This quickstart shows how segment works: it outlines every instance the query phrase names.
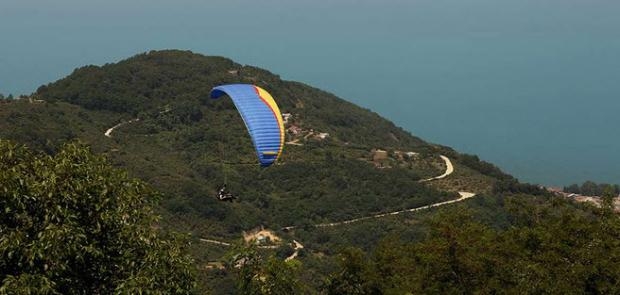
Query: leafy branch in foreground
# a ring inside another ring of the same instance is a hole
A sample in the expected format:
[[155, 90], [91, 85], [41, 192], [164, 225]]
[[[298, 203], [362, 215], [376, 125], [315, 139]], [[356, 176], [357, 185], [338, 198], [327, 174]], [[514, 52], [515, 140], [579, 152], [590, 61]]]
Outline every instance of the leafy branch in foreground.
[[0, 233], [0, 294], [11, 292], [23, 294], [39, 293], [56, 294], [164, 293], [169, 294], [188, 294], [194, 286], [191, 258], [184, 252], [188, 244], [183, 237], [160, 233], [157, 229], [157, 219], [148, 203], [157, 195], [141, 182], [128, 178], [127, 174], [112, 167], [103, 157], [92, 154], [89, 149], [79, 144], [67, 144], [54, 156], [33, 153], [24, 147], [0, 140]]

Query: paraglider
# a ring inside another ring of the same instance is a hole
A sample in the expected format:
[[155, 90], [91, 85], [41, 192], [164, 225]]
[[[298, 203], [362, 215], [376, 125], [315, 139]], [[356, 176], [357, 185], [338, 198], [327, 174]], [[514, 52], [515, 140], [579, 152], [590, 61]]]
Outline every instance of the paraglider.
[[[257, 155], [259, 165], [262, 167], [268, 167], [278, 160], [282, 152], [284, 144], [285, 131], [282, 116], [278, 106], [272, 96], [265, 90], [257, 86], [249, 84], [230, 84], [214, 87], [210, 93], [210, 97], [214, 99], [227, 95], [231, 98], [242, 118], [250, 136]], [[219, 190], [225, 189], [225, 185]]]
[[231, 194], [231, 193], [227, 191], [226, 184], [224, 184], [218, 191], [218, 197], [217, 195], [218, 200], [223, 201], [228, 201], [232, 202], [232, 201], [237, 198]]
[[249, 84], [231, 84], [214, 87], [211, 91], [210, 96], [215, 99], [226, 94], [231, 98], [242, 118], [250, 135], [256, 151], [260, 165], [263, 167], [267, 167], [271, 165], [278, 159], [282, 152], [285, 132], [281, 113], [273, 97], [265, 90], [257, 86]]

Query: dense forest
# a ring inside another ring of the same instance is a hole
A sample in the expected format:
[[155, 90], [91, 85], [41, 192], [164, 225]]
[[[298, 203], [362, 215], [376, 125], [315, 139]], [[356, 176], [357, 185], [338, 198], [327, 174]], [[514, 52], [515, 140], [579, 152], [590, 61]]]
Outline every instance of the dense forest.
[[[178, 292], [225, 294], [378, 294], [429, 293], [619, 293], [618, 236], [619, 223], [608, 203], [601, 208], [575, 204], [550, 194], [540, 186], [523, 183], [473, 155], [461, 154], [448, 147], [428, 143], [375, 114], [321, 90], [297, 82], [285, 81], [264, 69], [239, 64], [222, 57], [204, 56], [185, 51], [168, 50], [144, 53], [110, 65], [81, 67], [63, 79], [41, 86], [33, 95], [19, 99], [3, 99], [0, 109], [0, 138], [13, 141], [5, 146], [25, 145], [35, 156], [26, 157], [23, 164], [40, 161], [73, 161], [66, 153], [80, 154], [85, 167], [96, 166], [92, 173], [104, 171], [98, 181], [127, 172], [127, 176], [113, 178], [120, 182], [135, 178], [142, 192], [123, 202], [147, 207], [141, 223], [149, 234], [157, 235], [168, 248], [145, 250], [144, 245], [134, 244], [141, 254], [174, 252], [176, 256], [158, 275], [168, 272], [179, 279]], [[210, 100], [210, 88], [225, 83], [253, 83], [269, 91], [276, 99], [283, 113], [290, 114], [283, 157], [276, 166], [259, 169], [249, 136], [231, 100]], [[330, 227], [316, 226], [458, 199], [463, 191], [477, 196], [457, 204]], [[40, 260], [35, 268], [12, 265], [9, 273], [4, 265], [1, 271], [0, 294], [15, 283], [15, 274], [40, 275], [45, 263]], [[244, 234], [260, 228], [269, 229], [282, 240], [258, 246], [241, 240]], [[215, 199], [215, 192], [224, 182], [238, 197], [238, 201], [226, 204]], [[0, 255], [12, 254], [6, 229], [16, 226], [7, 218], [3, 219]], [[95, 190], [74, 192], [75, 202], [85, 202], [79, 197], [95, 195], [118, 182], [106, 183]], [[442, 179], [420, 182], [443, 173], [448, 168], [439, 156], [450, 158], [454, 173]], [[120, 278], [104, 290], [126, 290]], [[40, 211], [7, 212], [10, 218], [35, 214]], [[584, 192], [604, 186], [586, 184], [572, 188]], [[74, 178], [74, 186], [91, 185], [90, 178]], [[26, 195], [25, 191], [15, 191], [11, 203]], [[135, 286], [159, 290], [165, 286], [144, 284]], [[74, 229], [87, 228], [92, 224], [75, 223]], [[68, 165], [70, 169], [86, 169], [79, 165]], [[611, 190], [601, 190], [599, 195], [612, 194]], [[179, 271], [177, 265], [185, 265], [187, 272]], [[60, 271], [53, 281], [68, 274]], [[294, 241], [303, 244], [303, 248], [294, 248]], [[45, 221], [56, 226], [63, 221]], [[145, 205], [134, 199], [143, 196]], [[69, 200], [58, 206], [69, 206]]]
[[[424, 229], [425, 233], [412, 237], [403, 236], [401, 230], [393, 231], [370, 248], [343, 246], [336, 255], [337, 259], [328, 263], [326, 274], [320, 281], [304, 285], [304, 268], [294, 264], [287, 266], [290, 270], [267, 282], [248, 280], [245, 271], [255, 275], [265, 272], [273, 273], [273, 256], [258, 257], [257, 267], [233, 271], [239, 289], [248, 294], [265, 294], [253, 290], [263, 288], [266, 282], [276, 286], [278, 281], [295, 282], [297, 293], [289, 289], [286, 294], [304, 294], [306, 290], [315, 290], [323, 294], [455, 294], [501, 293], [536, 294], [544, 293], [565, 294], [614, 294], [620, 291], [620, 246], [616, 237], [620, 232], [620, 221], [610, 208], [580, 207], [556, 197], [533, 197], [526, 195], [515, 195], [502, 198], [485, 196], [484, 202], [471, 206], [460, 206], [442, 209], [434, 214], [421, 217], [417, 227]], [[490, 220], [483, 217], [490, 214], [502, 218]], [[241, 249], [234, 253], [252, 253], [251, 249]]]
[[550, 199], [533, 203], [530, 197], [521, 195], [506, 198], [504, 207], [495, 209], [506, 211], [507, 224], [501, 227], [479, 221], [475, 216], [483, 213], [469, 210], [459, 211], [452, 208], [444, 210], [428, 220], [429, 233], [419, 242], [405, 242], [396, 235], [383, 239], [373, 251], [365, 252], [355, 248], [347, 248], [339, 254], [341, 258], [338, 270], [328, 277], [326, 286], [327, 294], [368, 294], [439, 293], [443, 294], [478, 293], [508, 293], [531, 294], [549, 293], [562, 294], [614, 294], [620, 292], [620, 247], [617, 237], [620, 233], [620, 221], [610, 207], [601, 209], [587, 208], [575, 208], [564, 200]]

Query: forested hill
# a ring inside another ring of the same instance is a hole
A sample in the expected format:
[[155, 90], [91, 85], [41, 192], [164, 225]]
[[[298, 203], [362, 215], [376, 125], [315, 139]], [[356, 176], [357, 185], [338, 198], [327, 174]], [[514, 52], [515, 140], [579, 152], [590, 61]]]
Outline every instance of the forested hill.
[[[52, 155], [76, 148], [60, 148], [65, 142], [80, 141], [104, 156], [114, 165], [158, 191], [157, 213], [163, 218], [148, 228], [192, 233], [192, 255], [199, 284], [197, 293], [231, 294], [238, 286], [248, 294], [278, 294], [264, 291], [270, 283], [287, 288], [279, 294], [310, 293], [300, 285], [322, 294], [378, 294], [429, 293], [500, 293], [508, 288], [508, 293], [569, 293], [578, 289], [596, 293], [617, 293], [619, 250], [616, 240], [620, 227], [609, 206], [600, 209], [586, 205], [577, 205], [551, 195], [537, 186], [520, 183], [491, 164], [440, 145], [427, 143], [376, 114], [325, 92], [301, 83], [281, 80], [277, 75], [255, 67], [238, 64], [226, 58], [205, 56], [186, 51], [166, 50], [140, 54], [117, 63], [79, 68], [67, 77], [39, 88], [31, 96], [16, 100], [0, 100], [0, 137]], [[286, 144], [280, 162], [266, 169], [259, 169], [250, 139], [241, 118], [230, 99], [210, 100], [209, 93], [214, 86], [227, 83], [252, 83], [270, 91], [285, 114]], [[266, 249], [232, 250], [234, 255], [225, 255], [244, 233], [264, 226], [282, 239], [271, 243]], [[216, 191], [224, 182], [239, 199], [234, 202], [220, 202], [215, 197]], [[457, 199], [460, 192], [474, 193], [477, 197], [436, 209], [430, 205]], [[249, 270], [230, 257], [243, 257], [256, 262]], [[304, 267], [281, 263], [293, 254], [292, 241], [295, 246], [295, 261], [301, 261]], [[395, 215], [388, 213], [425, 206], [429, 209]], [[450, 176], [434, 179], [448, 171], [453, 167]], [[341, 222], [353, 219], [364, 221], [353, 223]]]
[[[41, 87], [27, 99], [4, 101], [0, 110], [0, 137], [54, 154], [67, 142], [78, 140], [92, 147], [93, 151], [104, 154], [116, 166], [151, 185], [161, 193], [160, 211], [162, 228], [192, 233], [195, 238], [211, 238], [232, 242], [239, 238], [242, 232], [261, 227], [277, 230], [287, 226], [309, 229], [314, 224], [335, 222], [427, 205], [457, 198], [459, 190], [481, 194], [495, 192], [532, 190], [531, 186], [524, 186], [492, 165], [478, 160], [475, 156], [462, 155], [449, 148], [427, 143], [376, 114], [321, 90], [296, 82], [284, 81], [266, 70], [238, 64], [226, 58], [205, 56], [185, 51], [168, 50], [140, 54], [117, 63], [79, 68], [65, 78]], [[282, 112], [290, 115], [286, 120], [286, 143], [280, 163], [267, 169], [259, 169], [251, 142], [241, 118], [230, 99], [211, 100], [208, 94], [213, 87], [224, 83], [251, 83], [266, 89], [274, 96]], [[304, 246], [331, 256], [339, 246], [352, 244], [372, 246], [389, 232], [378, 230], [369, 235], [363, 227], [358, 231], [330, 238], [316, 231], [296, 231], [297, 238], [302, 237]], [[239, 199], [234, 203], [222, 203], [215, 198], [217, 190], [224, 182]], [[440, 176], [447, 168], [440, 155], [448, 156], [454, 165], [454, 173], [444, 179], [423, 183], [418, 180]], [[205, 253], [196, 243], [195, 256], [198, 261], [219, 259], [222, 248]]]
[[101, 66], [88, 66], [77, 69], [68, 77], [39, 88], [35, 94], [39, 98], [48, 101], [64, 101], [93, 110], [106, 110], [136, 116], [156, 110], [161, 110], [166, 106], [173, 107], [180, 106], [197, 108], [208, 103], [209, 92], [213, 86], [230, 83], [247, 83], [260, 85], [274, 96], [283, 112], [291, 112], [298, 115], [297, 119], [318, 130], [332, 134], [342, 141], [368, 145], [403, 147], [421, 146], [425, 143], [372, 112], [340, 99], [329, 93], [300, 83], [281, 80], [278, 76], [256, 67], [240, 65], [226, 58], [205, 56], [185, 51], [170, 50], [152, 52], [138, 55], [118, 63]]
[[[152, 185], [163, 193], [163, 214], [169, 217], [163, 220], [179, 228], [192, 228], [197, 235], [236, 236], [241, 231], [263, 225], [276, 228], [291, 225], [333, 221], [419, 206], [453, 198], [461, 190], [478, 193], [519, 188], [515, 180], [490, 164], [479, 161], [477, 157], [459, 154], [448, 148], [427, 143], [376, 114], [318, 89], [296, 82], [284, 81], [266, 70], [238, 64], [226, 58], [205, 56], [186, 51], [168, 50], [140, 54], [117, 63], [79, 68], [65, 78], [41, 87], [29, 98], [5, 104], [0, 113], [0, 136], [52, 153], [64, 142], [77, 139], [91, 145], [95, 151], [106, 154], [113, 163]], [[255, 154], [241, 118], [229, 99], [211, 100], [208, 95], [212, 87], [226, 83], [249, 83], [261, 86], [275, 97], [283, 113], [288, 113], [286, 145], [280, 165], [263, 170], [257, 168]], [[439, 155], [446, 155], [452, 159], [457, 171], [450, 177], [430, 185], [419, 183], [419, 179], [440, 175], [446, 168]], [[220, 203], [213, 197], [217, 188], [226, 181], [241, 201], [230, 205]], [[378, 158], [376, 150], [386, 150], [385, 154]]]

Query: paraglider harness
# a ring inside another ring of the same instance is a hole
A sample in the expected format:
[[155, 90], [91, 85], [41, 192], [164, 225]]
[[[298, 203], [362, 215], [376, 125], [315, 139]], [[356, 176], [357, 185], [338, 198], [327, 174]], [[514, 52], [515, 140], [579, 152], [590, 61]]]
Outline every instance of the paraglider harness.
[[237, 198], [229, 192], [228, 192], [226, 188], [226, 184], [225, 184], [218, 190], [218, 194], [217, 196], [218, 200], [223, 201], [227, 201], [232, 202], [232, 201]]

